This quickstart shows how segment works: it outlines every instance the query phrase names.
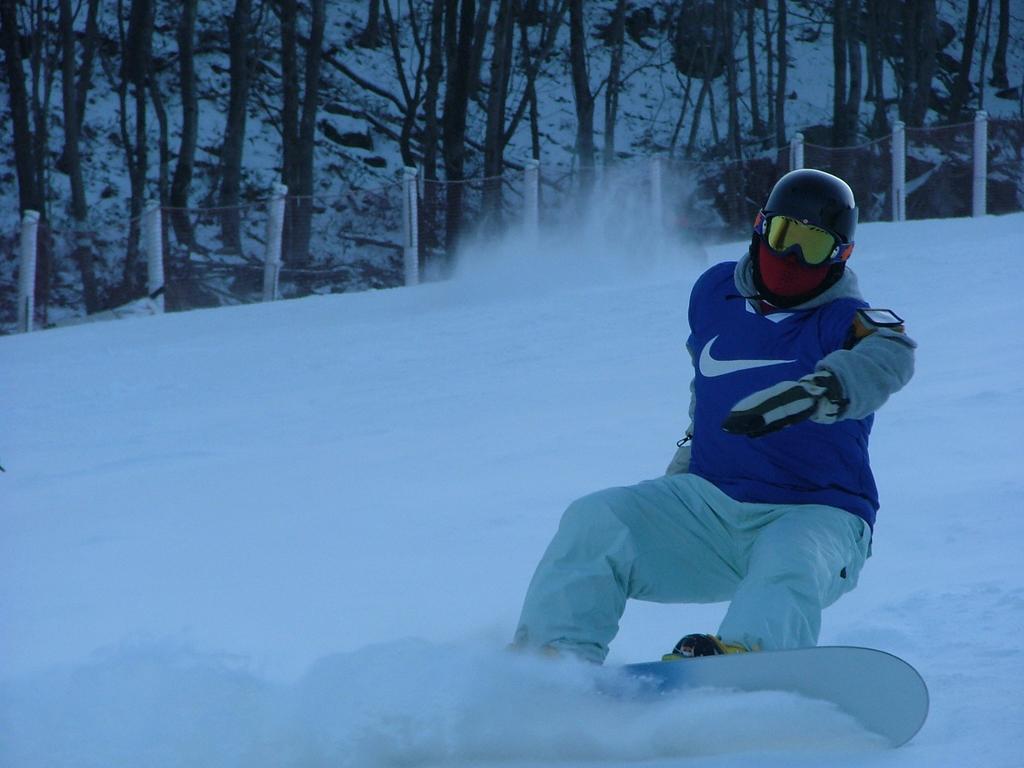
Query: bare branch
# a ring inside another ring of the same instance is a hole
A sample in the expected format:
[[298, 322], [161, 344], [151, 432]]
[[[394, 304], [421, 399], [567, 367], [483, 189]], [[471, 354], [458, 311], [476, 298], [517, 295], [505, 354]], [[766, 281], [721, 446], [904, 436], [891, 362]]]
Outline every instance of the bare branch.
[[334, 67], [344, 75], [361, 87], [392, 102], [404, 113], [406, 106], [398, 97], [385, 89], [367, 80], [355, 72], [329, 52], [325, 51], [323, 55], [325, 61]]

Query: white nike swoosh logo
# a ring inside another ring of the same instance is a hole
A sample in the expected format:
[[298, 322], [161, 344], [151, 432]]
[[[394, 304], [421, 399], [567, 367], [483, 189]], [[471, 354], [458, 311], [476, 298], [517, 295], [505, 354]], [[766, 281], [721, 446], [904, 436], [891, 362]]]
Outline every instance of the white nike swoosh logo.
[[699, 370], [702, 375], [709, 378], [720, 376], [740, 371], [770, 366], [798, 362], [794, 360], [749, 359], [729, 360], [720, 360], [713, 357], [710, 349], [719, 336], [716, 335], [705, 344], [701, 352], [698, 363]]

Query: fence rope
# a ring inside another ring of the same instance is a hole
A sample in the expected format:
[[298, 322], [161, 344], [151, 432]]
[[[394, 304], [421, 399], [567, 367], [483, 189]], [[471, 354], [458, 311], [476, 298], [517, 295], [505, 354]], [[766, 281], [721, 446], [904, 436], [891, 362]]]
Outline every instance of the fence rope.
[[[598, 186], [614, 175], [632, 189], [639, 183], [659, 186], [649, 192], [656, 206], [661, 177], [666, 185], [665, 207], [675, 204], [667, 193], [674, 179], [687, 185], [686, 205], [713, 212], [710, 221], [728, 225], [759, 195], [767, 177], [790, 164], [792, 145], [760, 149], [740, 158], [690, 159], [676, 153], [618, 158], [611, 164], [543, 166], [532, 159], [521, 165], [509, 161], [503, 174], [459, 179], [428, 179], [416, 168], [411, 186], [401, 177], [371, 188], [352, 187], [328, 194], [285, 195], [290, 211], [297, 207], [323, 206], [342, 218], [330, 220], [330, 232], [318, 235], [331, 257], [316, 256], [325, 266], [279, 261], [275, 271], [291, 280], [336, 274], [356, 274], [358, 262], [331, 262], [341, 250], [375, 248], [393, 252], [387, 258], [405, 260], [407, 285], [419, 281], [408, 277], [425, 255], [441, 253], [451, 245], [451, 218], [443, 191], [452, 188], [465, 189], [460, 227], [472, 228], [481, 217], [475, 207], [482, 192], [497, 201], [499, 218], [530, 233], [539, 218], [565, 204], [576, 193], [577, 181], [589, 174]], [[921, 215], [920, 184], [909, 189], [896, 173], [903, 169], [902, 161], [889, 167], [877, 150], [887, 145], [915, 163], [915, 179], [923, 178], [920, 163], [956, 161], [943, 184], [959, 183], [957, 174], [967, 174], [963, 200], [973, 200], [972, 214], [980, 216], [995, 199], [1003, 211], [1024, 208], [1022, 155], [1019, 146], [1013, 150], [1014, 136], [1024, 135], [1024, 119], [982, 117], [980, 111], [974, 120], [947, 125], [900, 128], [887, 135], [842, 148], [800, 142], [818, 161], [854, 162], [855, 177], [874, 181], [873, 193], [891, 196], [891, 212], [875, 203], [874, 216], [905, 219], [904, 199], [917, 200], [911, 216]], [[283, 198], [270, 192], [265, 198], [231, 205], [193, 206], [159, 205], [164, 255], [168, 269], [165, 296], [173, 300], [175, 282], [198, 286], [197, 290], [236, 303], [257, 299], [224, 282], [245, 283], [252, 268], [266, 264], [255, 252], [263, 251], [271, 233], [260, 227], [269, 211]], [[57, 272], [71, 267], [57, 259], [76, 250], [75, 230], [71, 233], [40, 220], [37, 249], [49, 254], [48, 278], [66, 299], [75, 286]], [[13, 314], [7, 296], [0, 294], [0, 333], [13, 327], [13, 315], [26, 312], [33, 304], [21, 297]], [[96, 249], [127, 242], [130, 235], [110, 238], [111, 227], [91, 227], [94, 241], [83, 247]], [[149, 209], [127, 219], [127, 232], [144, 236]], [[240, 239], [232, 245], [219, 233], [231, 215]], [[509, 205], [537, 208], [535, 215], [511, 215]], [[292, 219], [286, 214], [284, 246], [292, 247]], [[187, 216], [188, 240], [183, 240], [174, 219]], [[45, 312], [48, 297], [37, 289], [35, 307]], [[870, 164], [847, 160], [859, 152], [871, 152]], [[405, 236], [398, 236], [403, 220], [408, 220]], [[109, 263], [107, 274], [118, 272], [116, 262]], [[543, 205], [532, 198], [544, 190]], [[686, 219], [688, 211], [680, 210], [675, 220]], [[391, 277], [373, 277], [387, 285]], [[1017, 183], [1016, 194], [1007, 185]]]

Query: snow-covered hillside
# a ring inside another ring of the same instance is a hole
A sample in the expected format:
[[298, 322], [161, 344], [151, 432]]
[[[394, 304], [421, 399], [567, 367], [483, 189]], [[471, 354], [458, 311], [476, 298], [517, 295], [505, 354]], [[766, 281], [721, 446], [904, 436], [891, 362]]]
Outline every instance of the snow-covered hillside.
[[[1024, 624], [1020, 451], [1024, 390], [1016, 264], [1024, 216], [864, 225], [852, 261], [869, 301], [901, 313], [920, 345], [916, 378], [879, 414], [871, 443], [882, 500], [873, 553], [857, 590], [826, 612], [822, 643], [884, 647], [916, 664], [932, 688], [931, 718], [911, 745], [891, 753], [835, 710], [791, 696], [716, 693], [643, 705], [595, 696], [596, 671], [504, 653], [528, 579], [567, 502], [588, 491], [660, 474], [687, 419], [686, 301], [693, 279], [709, 261], [735, 258], [744, 245], [717, 246], [705, 255], [664, 248], [658, 268], [643, 270], [582, 234], [528, 257], [516, 243], [480, 246], [491, 258], [450, 283], [99, 324], [0, 338], [0, 464], [0, 765], [10, 768], [459, 765], [556, 766], [649, 764], [707, 766], [1019, 766], [1024, 755], [1024, 658], [1018, 644]], [[713, 631], [724, 607], [634, 604], [628, 610], [609, 663], [654, 659], [686, 631]]]

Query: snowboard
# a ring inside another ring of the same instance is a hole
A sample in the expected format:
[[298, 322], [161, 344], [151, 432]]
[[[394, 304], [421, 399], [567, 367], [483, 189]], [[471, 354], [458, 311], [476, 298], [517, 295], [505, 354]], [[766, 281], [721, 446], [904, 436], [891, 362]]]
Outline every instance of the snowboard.
[[723, 688], [744, 691], [783, 691], [833, 703], [868, 729], [885, 737], [893, 747], [907, 743], [920, 729], [928, 716], [929, 696], [926, 684], [916, 669], [902, 659], [883, 651], [858, 647], [826, 646], [800, 649], [690, 658], [675, 661], [630, 664], [622, 667], [626, 673], [643, 681], [651, 692], [659, 695], [692, 688]]

